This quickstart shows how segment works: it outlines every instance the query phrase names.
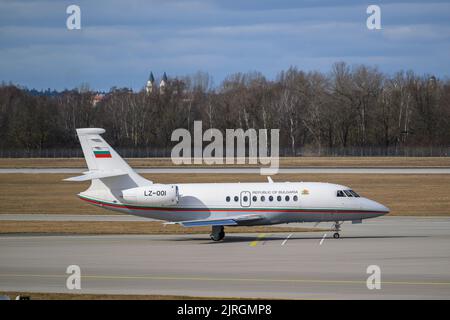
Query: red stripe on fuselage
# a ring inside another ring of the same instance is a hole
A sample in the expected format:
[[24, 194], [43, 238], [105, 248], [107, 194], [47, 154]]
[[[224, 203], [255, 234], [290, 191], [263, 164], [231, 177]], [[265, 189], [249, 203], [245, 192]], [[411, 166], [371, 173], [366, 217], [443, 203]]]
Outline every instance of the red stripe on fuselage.
[[129, 209], [136, 210], [152, 211], [193, 212], [257, 212], [266, 212], [305, 213], [315, 214], [316, 213], [341, 213], [350, 214], [373, 213], [384, 213], [380, 211], [363, 211], [347, 210], [343, 210], [335, 209], [337, 210], [309, 209], [275, 209], [271, 208], [267, 209], [241, 209], [237, 208], [223, 209], [213, 209], [191, 208], [168, 208], [142, 207], [129, 205], [105, 203], [98, 201], [81, 197], [80, 199], [93, 204], [103, 206], [107, 206], [115, 208]]

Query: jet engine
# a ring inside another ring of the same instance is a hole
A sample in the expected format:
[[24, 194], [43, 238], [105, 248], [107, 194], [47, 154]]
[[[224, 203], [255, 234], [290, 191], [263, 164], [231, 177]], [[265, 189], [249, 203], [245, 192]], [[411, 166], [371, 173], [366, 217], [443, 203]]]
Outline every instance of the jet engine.
[[178, 187], [175, 185], [157, 184], [153, 184], [148, 186], [128, 189], [122, 191], [122, 197], [126, 203], [144, 205], [166, 206], [173, 205], [177, 204], [179, 196], [178, 191]]

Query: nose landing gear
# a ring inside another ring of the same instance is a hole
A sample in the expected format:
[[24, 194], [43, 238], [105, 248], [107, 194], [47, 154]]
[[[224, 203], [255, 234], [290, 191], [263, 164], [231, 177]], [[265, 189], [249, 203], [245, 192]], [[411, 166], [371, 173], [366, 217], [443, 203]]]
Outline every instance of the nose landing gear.
[[213, 226], [212, 229], [212, 231], [210, 235], [211, 240], [215, 241], [219, 241], [223, 239], [225, 236], [224, 227], [222, 226]]
[[341, 229], [340, 227], [343, 222], [339, 223], [340, 222], [336, 221], [333, 228], [333, 231], [335, 231], [334, 235], [333, 233], [333, 238], [336, 239], [340, 238], [340, 234], [339, 233]]

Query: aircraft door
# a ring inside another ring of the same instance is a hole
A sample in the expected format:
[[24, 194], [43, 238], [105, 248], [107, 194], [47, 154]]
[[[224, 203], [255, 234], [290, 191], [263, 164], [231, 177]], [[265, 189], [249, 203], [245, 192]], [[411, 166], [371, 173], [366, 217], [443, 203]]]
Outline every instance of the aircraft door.
[[242, 207], [249, 207], [251, 203], [251, 193], [247, 191], [242, 191], [240, 195], [240, 203]]

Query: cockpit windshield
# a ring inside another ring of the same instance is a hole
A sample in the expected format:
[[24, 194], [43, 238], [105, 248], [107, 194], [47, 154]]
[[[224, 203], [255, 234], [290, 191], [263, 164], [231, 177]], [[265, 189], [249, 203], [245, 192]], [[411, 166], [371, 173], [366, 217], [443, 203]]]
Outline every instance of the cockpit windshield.
[[353, 197], [353, 194], [349, 191], [351, 190], [344, 190], [344, 194], [345, 193], [347, 197]]
[[355, 191], [351, 190], [337, 190], [336, 196], [339, 197], [357, 197], [355, 198], [361, 197]]
[[359, 194], [358, 194], [354, 191], [353, 190], [349, 190], [350, 194], [351, 192], [353, 196], [356, 197], [360, 197]]

